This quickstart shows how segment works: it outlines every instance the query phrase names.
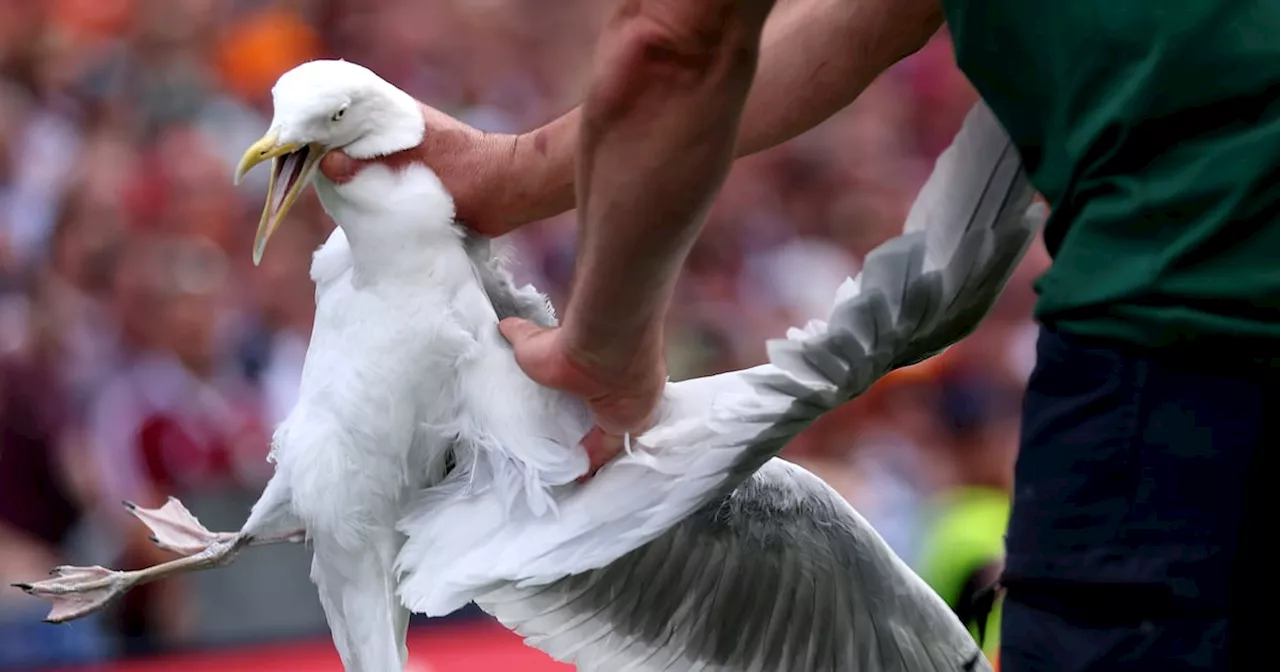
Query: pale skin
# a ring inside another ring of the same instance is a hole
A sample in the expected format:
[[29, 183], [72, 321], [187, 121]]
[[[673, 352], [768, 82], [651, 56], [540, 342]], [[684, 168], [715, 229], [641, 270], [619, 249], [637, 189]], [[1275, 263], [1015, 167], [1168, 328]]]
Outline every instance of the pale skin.
[[[661, 326], [681, 267], [734, 158], [774, 146], [804, 132], [846, 106], [886, 68], [923, 46], [943, 22], [938, 0], [776, 0], [735, 0], [624, 0], [600, 37], [595, 70], [583, 105], [540, 129], [520, 135], [485, 134], [424, 105], [428, 131], [420, 147], [374, 161], [395, 165], [417, 160], [433, 168], [454, 197], [459, 219], [485, 234], [498, 235], [578, 206], [580, 237], [572, 297], [559, 328], [544, 330], [518, 319], [500, 324], [521, 366], [533, 380], [587, 399], [598, 426], [584, 441], [596, 469], [618, 451], [624, 434], [644, 431], [666, 378]], [[122, 573], [101, 568], [58, 568], [51, 579], [17, 586], [54, 603], [48, 620], [62, 622], [94, 612], [131, 587], [177, 573], [227, 564], [247, 545], [302, 541], [305, 533], [287, 516], [264, 525], [265, 534], [210, 533], [175, 500], [158, 509], [127, 508], [148, 527], [157, 546], [185, 557], [142, 570]], [[321, 171], [334, 182], [346, 182], [366, 164], [332, 152], [321, 163]]]
[[[435, 169], [455, 197], [459, 219], [483, 233], [498, 235], [578, 206], [579, 242], [572, 295], [559, 328], [544, 330], [522, 320], [505, 320], [501, 326], [524, 370], [533, 380], [580, 396], [590, 403], [598, 426], [585, 440], [595, 468], [618, 452], [624, 433], [639, 433], [648, 425], [665, 379], [662, 325], [679, 272], [733, 158], [775, 146], [813, 127], [852, 102], [883, 70], [923, 46], [944, 21], [938, 0], [778, 0], [731, 1], [625, 0], [605, 27], [598, 44], [595, 69], [583, 104], [550, 124], [517, 136], [484, 134], [424, 105], [429, 133], [420, 148], [396, 160], [419, 160]], [[320, 168], [331, 180], [349, 179], [362, 165], [340, 154], [330, 154]]]

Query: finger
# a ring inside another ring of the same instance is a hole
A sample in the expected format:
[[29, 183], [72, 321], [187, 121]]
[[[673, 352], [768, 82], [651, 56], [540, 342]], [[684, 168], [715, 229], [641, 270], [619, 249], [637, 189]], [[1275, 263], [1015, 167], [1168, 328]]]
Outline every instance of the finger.
[[431, 130], [452, 124], [456, 125], [458, 122], [450, 116], [439, 110], [419, 101], [419, 105], [428, 130]]
[[530, 379], [542, 385], [559, 389], [564, 387], [564, 376], [562, 371], [558, 371], [553, 360], [548, 357], [548, 344], [544, 337], [546, 330], [529, 321], [518, 318], [508, 318], [499, 322], [499, 330], [511, 345], [516, 363]]
[[652, 425], [657, 403], [656, 397], [644, 393], [640, 383], [628, 382], [622, 385], [609, 387], [610, 393], [607, 397], [594, 400], [590, 405], [595, 424], [607, 434], [616, 437], [621, 437], [628, 432], [633, 436], [639, 435]]
[[327, 152], [320, 162], [320, 173], [334, 183], [342, 184], [351, 180], [361, 167], [361, 163], [338, 150]]
[[599, 427], [594, 427], [583, 439], [581, 444], [588, 454], [589, 460], [588, 472], [577, 480], [583, 482], [590, 479], [601, 468], [620, 454], [625, 448], [625, 437], [609, 434]]
[[545, 330], [533, 322], [520, 318], [507, 318], [500, 321], [499, 328], [502, 335], [518, 350], [531, 339]]

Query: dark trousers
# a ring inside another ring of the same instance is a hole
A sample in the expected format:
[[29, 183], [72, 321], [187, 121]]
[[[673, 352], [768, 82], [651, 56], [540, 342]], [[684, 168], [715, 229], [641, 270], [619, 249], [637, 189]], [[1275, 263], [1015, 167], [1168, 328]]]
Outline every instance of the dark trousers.
[[1022, 441], [1016, 469], [1014, 503], [1008, 530], [1000, 672], [1085, 672], [1267, 669], [1272, 655], [1262, 656], [1259, 631], [1270, 622], [1272, 573], [1263, 573], [1264, 552], [1258, 541], [1275, 523], [1263, 519], [1262, 489], [1269, 480], [1280, 494], [1280, 482], [1258, 456], [1280, 449], [1280, 387], [1275, 373], [1246, 361], [1234, 362], [1231, 351], [1153, 354], [1041, 329], [1037, 360], [1024, 403]]

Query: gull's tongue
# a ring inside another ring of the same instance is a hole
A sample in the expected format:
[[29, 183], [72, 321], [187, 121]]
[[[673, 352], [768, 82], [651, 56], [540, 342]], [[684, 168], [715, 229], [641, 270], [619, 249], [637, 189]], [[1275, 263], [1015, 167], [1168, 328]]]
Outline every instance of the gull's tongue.
[[310, 150], [304, 146], [301, 150], [282, 156], [277, 164], [276, 185], [275, 191], [272, 195], [272, 207], [271, 212], [273, 216], [278, 213], [287, 195], [292, 189], [301, 176], [305, 162]]

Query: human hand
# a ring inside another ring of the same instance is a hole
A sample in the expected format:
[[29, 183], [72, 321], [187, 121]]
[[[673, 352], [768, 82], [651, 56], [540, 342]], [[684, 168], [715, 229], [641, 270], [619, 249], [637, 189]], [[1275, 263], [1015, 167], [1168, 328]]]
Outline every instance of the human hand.
[[567, 333], [562, 327], [546, 329], [520, 318], [507, 318], [499, 324], [501, 332], [513, 346], [516, 361], [530, 379], [542, 385], [582, 398], [591, 410], [596, 425], [581, 441], [590, 458], [589, 476], [622, 451], [627, 435], [634, 437], [650, 426], [667, 377], [660, 344], [640, 348], [621, 357], [603, 357], [585, 352], [573, 345]]
[[422, 163], [434, 171], [454, 199], [457, 219], [472, 229], [489, 236], [501, 235], [525, 223], [513, 206], [513, 181], [507, 178], [507, 169], [517, 136], [482, 132], [427, 105], [420, 105], [427, 125], [423, 140], [417, 147], [389, 156], [363, 160], [351, 158], [340, 150], [329, 151], [321, 160], [320, 171], [329, 180], [340, 184], [351, 179], [365, 166], [376, 163], [400, 167], [412, 162]]

